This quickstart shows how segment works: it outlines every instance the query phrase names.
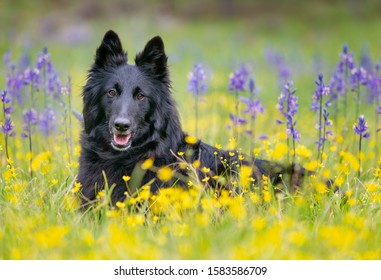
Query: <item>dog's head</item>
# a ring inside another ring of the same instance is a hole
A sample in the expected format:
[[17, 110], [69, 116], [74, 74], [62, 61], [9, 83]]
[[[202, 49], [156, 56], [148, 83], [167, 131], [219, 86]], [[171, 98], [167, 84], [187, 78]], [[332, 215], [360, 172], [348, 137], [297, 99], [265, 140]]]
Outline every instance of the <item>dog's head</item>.
[[164, 96], [170, 93], [170, 85], [167, 67], [167, 60], [162, 39], [157, 36], [149, 41], [142, 52], [136, 55], [135, 65], [128, 64], [127, 53], [123, 50], [121, 42], [117, 34], [109, 30], [105, 35], [101, 44], [96, 51], [95, 61], [89, 72], [88, 80], [83, 92], [84, 107], [83, 111], [85, 131], [88, 135], [97, 134], [105, 143], [109, 143], [114, 150], [121, 151], [127, 150], [132, 146], [142, 143], [155, 131], [163, 130], [163, 121], [155, 115], [160, 104], [169, 100], [170, 106], [173, 106], [170, 96]]

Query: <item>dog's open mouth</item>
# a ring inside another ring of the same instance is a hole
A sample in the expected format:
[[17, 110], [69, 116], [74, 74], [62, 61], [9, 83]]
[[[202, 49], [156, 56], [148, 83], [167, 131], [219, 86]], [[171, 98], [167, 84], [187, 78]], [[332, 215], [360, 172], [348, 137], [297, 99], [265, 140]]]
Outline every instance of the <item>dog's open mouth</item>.
[[113, 133], [113, 139], [111, 143], [112, 147], [116, 150], [120, 151], [124, 151], [128, 149], [130, 147], [131, 143], [131, 133], [123, 134]]

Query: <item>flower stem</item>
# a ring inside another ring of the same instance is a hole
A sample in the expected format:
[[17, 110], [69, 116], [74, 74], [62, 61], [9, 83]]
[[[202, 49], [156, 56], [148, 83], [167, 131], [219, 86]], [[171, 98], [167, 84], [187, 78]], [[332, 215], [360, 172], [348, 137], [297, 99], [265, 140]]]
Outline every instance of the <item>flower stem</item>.
[[[30, 134], [28, 138], [29, 138], [29, 146], [30, 158], [29, 162], [30, 166], [30, 177], [32, 180], [33, 176], [32, 163], [33, 156], [33, 154], [32, 137], [31, 132], [30, 133]], [[30, 127], [29, 130], [30, 132], [31, 130], [31, 129]]]
[[361, 172], [361, 147], [362, 141], [362, 137], [360, 134], [359, 142], [358, 153], [359, 167], [358, 174], [358, 178], [360, 178]]
[[199, 115], [198, 100], [198, 95], [196, 95], [195, 98], [195, 105], [194, 103], [195, 107], [195, 136], [198, 137], [198, 121]]
[[322, 110], [323, 104], [322, 106], [323, 100], [322, 96], [320, 96], [319, 99], [320, 99], [319, 110], [319, 123], [318, 128], [319, 132], [318, 145], [318, 160], [320, 157], [320, 163], [321, 161], [321, 150], [322, 132]]
[[237, 141], [238, 144], [238, 134], [239, 110], [239, 95], [237, 89], [235, 92], [235, 120], [233, 124], [234, 128], [234, 132], [233, 133], [234, 137]]
[[357, 84], [357, 91], [356, 89], [357, 96], [357, 100], [356, 104], [357, 102], [356, 109], [356, 115], [354, 116], [358, 116], [359, 115], [360, 107], [360, 83], [358, 79]]

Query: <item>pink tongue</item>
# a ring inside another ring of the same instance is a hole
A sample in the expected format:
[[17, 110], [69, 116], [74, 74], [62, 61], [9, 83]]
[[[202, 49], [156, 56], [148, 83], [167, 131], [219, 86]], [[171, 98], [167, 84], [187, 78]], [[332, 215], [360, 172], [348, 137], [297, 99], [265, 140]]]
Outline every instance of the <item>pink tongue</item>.
[[114, 134], [114, 140], [116, 144], [121, 145], [122, 145], [122, 146], [127, 144], [129, 140], [131, 135], [130, 134], [126, 135], [120, 135]]

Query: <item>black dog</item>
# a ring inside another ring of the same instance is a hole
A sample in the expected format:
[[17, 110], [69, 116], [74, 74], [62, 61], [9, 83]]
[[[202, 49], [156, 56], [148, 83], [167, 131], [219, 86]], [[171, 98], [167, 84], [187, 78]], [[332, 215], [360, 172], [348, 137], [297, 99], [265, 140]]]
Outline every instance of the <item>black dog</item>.
[[[157, 36], [148, 42], [143, 51], [136, 56], [135, 61], [136, 65], [127, 64], [127, 54], [123, 49], [118, 36], [114, 31], [108, 31], [96, 53], [95, 62], [89, 72], [87, 83], [83, 90], [83, 107], [84, 129], [81, 136], [81, 150], [78, 180], [82, 185], [82, 204], [85, 209], [95, 200], [97, 193], [105, 187], [106, 179], [109, 186], [114, 186], [111, 198], [113, 204], [126, 198], [127, 187], [122, 177], [127, 175], [131, 176], [144, 160], [150, 158], [154, 159], [154, 169], [170, 164], [182, 178], [187, 176], [187, 170], [178, 168], [179, 159], [178, 152], [187, 152], [184, 156], [189, 163], [199, 160], [200, 166], [210, 168], [209, 175], [220, 174], [231, 174], [229, 163], [238, 162], [252, 166], [254, 180], [260, 181], [263, 173], [269, 176], [274, 184], [281, 182], [281, 175], [294, 173], [294, 166], [286, 167], [279, 164], [257, 159], [239, 161], [236, 153], [221, 151], [200, 141], [185, 141], [186, 135], [181, 128], [178, 112], [171, 94], [171, 89], [166, 56], [162, 39]], [[139, 187], [150, 182], [152, 192], [156, 192], [160, 187], [175, 185], [187, 185], [178, 176], [171, 181], [164, 183], [158, 179], [155, 172], [151, 169], [142, 174], [139, 182], [135, 182], [135, 190]], [[200, 177], [206, 176], [204, 172], [198, 171]], [[298, 173], [298, 177], [303, 176], [304, 170]]]

